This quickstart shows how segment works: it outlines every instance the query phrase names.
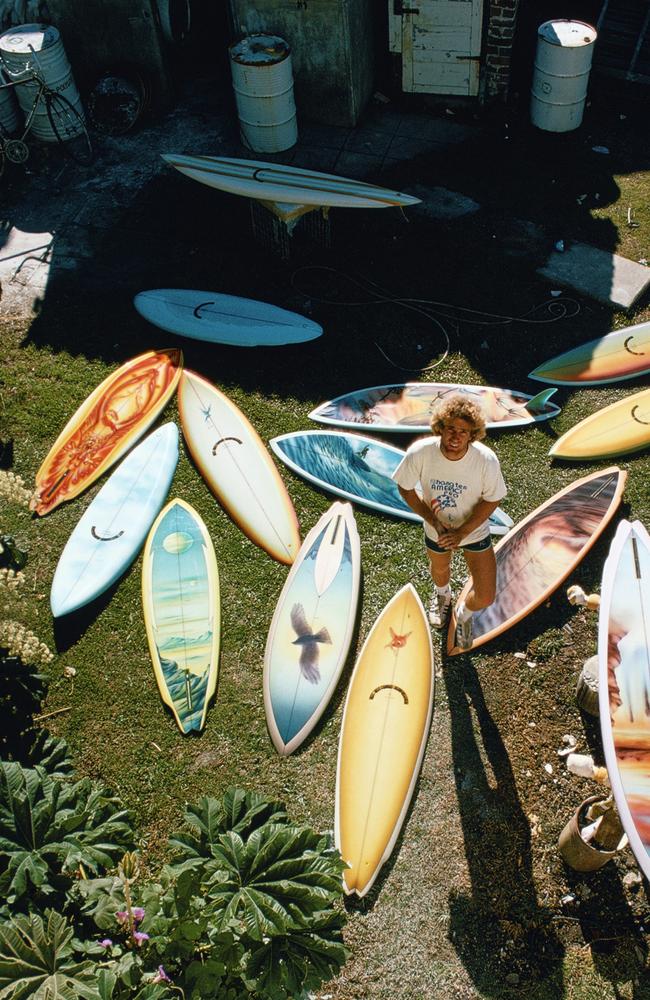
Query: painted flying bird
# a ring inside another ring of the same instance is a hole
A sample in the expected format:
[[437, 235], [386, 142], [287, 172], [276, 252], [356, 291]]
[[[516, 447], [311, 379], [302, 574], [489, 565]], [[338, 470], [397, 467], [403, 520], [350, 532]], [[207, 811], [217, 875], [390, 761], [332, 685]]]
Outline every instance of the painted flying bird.
[[318, 667], [319, 652], [318, 643], [326, 643], [331, 644], [331, 639], [327, 628], [323, 627], [317, 633], [313, 633], [306, 617], [302, 603], [297, 603], [292, 606], [290, 617], [292, 626], [298, 637], [292, 643], [301, 647], [300, 653], [299, 666], [304, 678], [310, 683], [315, 684], [320, 681], [320, 671]]

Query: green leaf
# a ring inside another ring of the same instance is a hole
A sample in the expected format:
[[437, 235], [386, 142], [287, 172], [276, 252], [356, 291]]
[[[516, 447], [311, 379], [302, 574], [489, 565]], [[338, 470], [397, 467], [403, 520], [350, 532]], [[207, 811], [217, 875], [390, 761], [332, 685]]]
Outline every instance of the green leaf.
[[0, 890], [14, 911], [27, 908], [40, 895], [46, 897], [65, 888], [81, 865], [86, 873], [97, 876], [114, 864], [126, 848], [132, 846], [133, 834], [129, 815], [102, 785], [85, 779], [76, 782], [54, 777], [41, 767], [26, 768], [15, 762], [0, 762]]
[[73, 932], [66, 919], [54, 911], [50, 910], [45, 912], [45, 922], [40, 915], [20, 915], [10, 922], [0, 926], [0, 999], [5, 1000], [27, 1000], [30, 996], [37, 1000], [48, 997], [59, 1000], [97, 1000], [98, 995], [95, 983], [94, 965], [91, 961], [77, 962], [72, 955], [71, 941]]
[[98, 972], [97, 979], [97, 984], [98, 990], [101, 1000], [112, 1000], [114, 989], [117, 982], [117, 978], [114, 973], [107, 969], [102, 969]]

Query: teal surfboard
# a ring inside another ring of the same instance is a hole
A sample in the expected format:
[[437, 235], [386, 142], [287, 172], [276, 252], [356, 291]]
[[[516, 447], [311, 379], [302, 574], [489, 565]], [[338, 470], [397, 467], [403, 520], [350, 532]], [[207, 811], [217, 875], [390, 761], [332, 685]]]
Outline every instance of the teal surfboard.
[[[403, 450], [367, 436], [344, 432], [311, 430], [288, 433], [271, 439], [269, 443], [276, 455], [295, 472], [315, 485], [343, 498], [386, 514], [421, 523], [422, 519], [403, 500], [391, 476], [404, 456]], [[512, 519], [498, 507], [490, 517], [490, 530], [492, 534], [501, 535], [507, 533], [513, 524]]]

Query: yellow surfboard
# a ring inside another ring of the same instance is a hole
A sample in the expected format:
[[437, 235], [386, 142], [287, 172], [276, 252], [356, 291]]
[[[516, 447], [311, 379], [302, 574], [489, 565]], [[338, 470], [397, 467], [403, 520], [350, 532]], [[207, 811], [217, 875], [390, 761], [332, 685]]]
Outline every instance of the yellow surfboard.
[[345, 705], [339, 747], [336, 788], [335, 829], [336, 846], [349, 867], [344, 874], [344, 892], [363, 897], [372, 886], [382, 865], [390, 855], [398, 836], [412, 796], [424, 753], [432, 713], [434, 689], [433, 653], [429, 626], [420, 598], [411, 584], [407, 584], [388, 603], [376, 621], [364, 644], [354, 669]]
[[548, 453], [552, 457], [566, 459], [593, 459], [617, 456], [642, 449], [650, 445], [650, 389], [646, 389], [608, 406], [591, 415], [572, 428], [556, 441]]

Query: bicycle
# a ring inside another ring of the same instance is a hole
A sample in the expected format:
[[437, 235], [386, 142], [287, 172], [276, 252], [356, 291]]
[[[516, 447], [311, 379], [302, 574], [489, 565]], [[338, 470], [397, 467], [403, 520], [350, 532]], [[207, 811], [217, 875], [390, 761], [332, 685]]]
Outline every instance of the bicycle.
[[18, 164], [24, 163], [29, 155], [29, 147], [25, 140], [33, 125], [35, 117], [41, 105], [43, 105], [51, 128], [57, 141], [72, 160], [83, 165], [88, 165], [92, 162], [94, 155], [89, 134], [83, 117], [66, 97], [49, 87], [45, 81], [34, 49], [29, 47], [39, 72], [31, 70], [26, 77], [22, 71], [20, 77], [14, 76], [2, 60], [5, 75], [9, 78], [8, 82], [0, 84], [0, 90], [18, 86], [35, 85], [37, 89], [30, 109], [26, 116], [22, 133], [19, 137], [11, 137], [0, 124], [0, 176], [3, 172], [5, 160]]

